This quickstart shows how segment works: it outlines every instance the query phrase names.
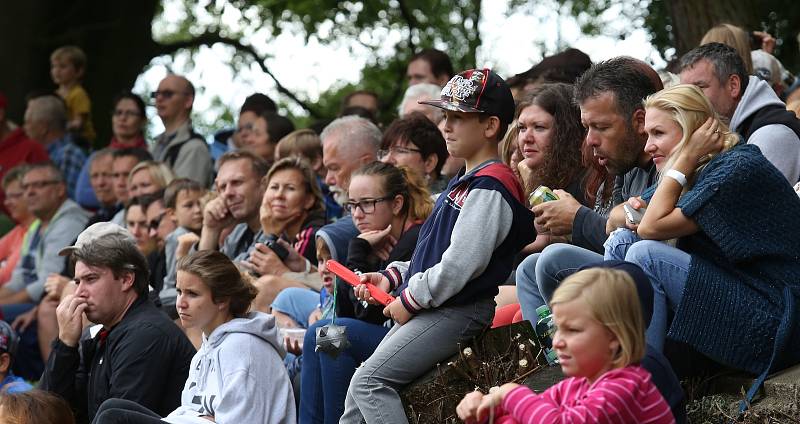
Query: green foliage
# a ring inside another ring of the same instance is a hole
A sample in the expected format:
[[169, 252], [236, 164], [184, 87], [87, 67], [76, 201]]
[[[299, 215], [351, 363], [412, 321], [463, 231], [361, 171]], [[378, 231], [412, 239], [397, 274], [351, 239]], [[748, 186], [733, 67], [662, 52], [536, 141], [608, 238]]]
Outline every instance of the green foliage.
[[[355, 89], [365, 89], [377, 92], [382, 102], [381, 120], [385, 122], [391, 118], [405, 88], [405, 65], [409, 57], [421, 48], [434, 47], [447, 51], [458, 70], [476, 65], [475, 52], [481, 41], [478, 29], [481, 0], [456, 0], [449, 2], [414, 0], [371, 0], [361, 1], [305, 0], [179, 0], [168, 7], [179, 8], [183, 19], [179, 22], [156, 29], [156, 38], [163, 43], [183, 42], [210, 31], [245, 41], [259, 30], [268, 29], [268, 36], [273, 38], [285, 31], [301, 29], [306, 40], [315, 39], [324, 45], [339, 46], [345, 42], [354, 40], [366, 49], [369, 56], [357, 87], [349, 84], [333, 87], [314, 102], [313, 107], [327, 117], [336, 117], [343, 95]], [[250, 64], [253, 58], [240, 52], [234, 55], [230, 63], [235, 70]], [[234, 25], [228, 25], [224, 16], [234, 10], [238, 17]], [[302, 100], [308, 102], [307, 93], [295, 93]]]

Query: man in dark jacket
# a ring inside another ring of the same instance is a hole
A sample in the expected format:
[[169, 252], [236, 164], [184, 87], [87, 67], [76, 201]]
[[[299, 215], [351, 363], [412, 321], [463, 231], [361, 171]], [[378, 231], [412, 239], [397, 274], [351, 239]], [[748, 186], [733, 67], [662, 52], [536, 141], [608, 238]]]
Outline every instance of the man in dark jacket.
[[[147, 295], [149, 273], [146, 260], [138, 250], [134, 239], [126, 230], [112, 223], [99, 223], [91, 226], [79, 235], [75, 245], [62, 249], [61, 255], [70, 255], [75, 264], [75, 281], [77, 288], [74, 294], [64, 298], [57, 310], [59, 336], [54, 342], [41, 383], [43, 389], [56, 393], [68, 400], [76, 414], [78, 422], [91, 422], [101, 402], [109, 398], [122, 398], [136, 402], [164, 416], [179, 406], [181, 391], [187, 377], [189, 365], [195, 350], [180, 329], [152, 304]], [[82, 337], [82, 316], [84, 312], [89, 320], [98, 324], [89, 328], [87, 336]]]

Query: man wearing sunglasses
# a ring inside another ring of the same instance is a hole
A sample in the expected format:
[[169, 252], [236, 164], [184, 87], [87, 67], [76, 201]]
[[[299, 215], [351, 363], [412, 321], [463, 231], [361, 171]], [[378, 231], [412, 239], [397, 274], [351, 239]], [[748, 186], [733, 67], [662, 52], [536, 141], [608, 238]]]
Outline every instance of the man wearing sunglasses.
[[208, 144], [202, 136], [195, 132], [191, 124], [190, 116], [195, 94], [194, 86], [183, 76], [170, 74], [160, 82], [157, 90], [150, 94], [165, 128], [164, 133], [156, 137], [152, 152], [155, 160], [164, 162], [170, 166], [177, 177], [192, 179], [206, 186], [210, 184], [212, 173], [212, 164]]

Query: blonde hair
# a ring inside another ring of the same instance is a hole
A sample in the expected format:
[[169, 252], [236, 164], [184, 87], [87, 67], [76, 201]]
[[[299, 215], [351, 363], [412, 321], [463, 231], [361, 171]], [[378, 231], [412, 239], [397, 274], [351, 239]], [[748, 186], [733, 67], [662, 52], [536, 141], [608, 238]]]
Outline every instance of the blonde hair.
[[797, 99], [786, 103], [787, 110], [788, 110], [792, 112], [800, 119], [800, 99]]
[[87, 63], [87, 57], [83, 50], [76, 46], [69, 45], [60, 47], [53, 51], [50, 57], [51, 60], [55, 60], [64, 59], [74, 66], [77, 71], [84, 71]]
[[590, 316], [599, 322], [615, 335], [619, 343], [619, 349], [614, 356], [612, 362], [613, 368], [622, 368], [641, 361], [645, 354], [644, 321], [635, 283], [630, 275], [623, 271], [604, 268], [592, 268], [575, 273], [563, 281], [556, 290], [550, 302], [551, 308], [558, 304], [580, 299], [587, 305]]
[[324, 210], [324, 203], [321, 191], [317, 183], [315, 174], [311, 166], [304, 158], [297, 156], [290, 156], [275, 162], [267, 173], [262, 179], [261, 183], [264, 187], [268, 186], [269, 182], [276, 173], [285, 170], [294, 170], [298, 172], [302, 175], [305, 189], [307, 195], [311, 195], [314, 199], [314, 203], [307, 212], [319, 210]]
[[293, 131], [282, 138], [277, 144], [277, 155], [279, 160], [291, 156], [300, 156], [306, 159], [309, 163], [313, 163], [317, 159], [322, 157], [322, 147], [320, 137], [313, 130], [307, 129], [302, 129]]
[[705, 123], [708, 118], [712, 117], [718, 121], [718, 128], [723, 138], [723, 146], [720, 152], [711, 154], [701, 160], [693, 176], [697, 175], [713, 157], [730, 149], [739, 142], [739, 135], [734, 132], [721, 120], [719, 115], [714, 110], [712, 105], [699, 88], [690, 84], [681, 84], [660, 91], [647, 97], [644, 102], [645, 108], [654, 108], [668, 113], [673, 121], [681, 127], [682, 133], [681, 141], [673, 148], [667, 161], [660, 174], [662, 175], [673, 166], [685, 144], [690, 140], [692, 133]]
[[0, 412], [5, 424], [36, 424], [40, 423], [61, 424], [74, 424], [75, 422], [73, 414], [67, 402], [57, 395], [40, 389], [35, 389], [30, 391], [13, 393], [6, 391], [0, 392]]
[[161, 190], [165, 189], [172, 181], [175, 177], [169, 166], [162, 162], [150, 160], [141, 162], [134, 167], [130, 172], [128, 176], [128, 186], [132, 185], [132, 177], [140, 170], [145, 169], [149, 173], [154, 184], [158, 186], [160, 191]]
[[747, 74], [752, 76], [753, 72], [753, 67], [751, 55], [751, 51], [748, 33], [743, 29], [737, 26], [728, 23], [724, 23], [713, 27], [706, 32], [701, 41], [700, 45], [708, 44], [714, 42], [725, 44], [735, 49], [741, 57], [744, 63]]

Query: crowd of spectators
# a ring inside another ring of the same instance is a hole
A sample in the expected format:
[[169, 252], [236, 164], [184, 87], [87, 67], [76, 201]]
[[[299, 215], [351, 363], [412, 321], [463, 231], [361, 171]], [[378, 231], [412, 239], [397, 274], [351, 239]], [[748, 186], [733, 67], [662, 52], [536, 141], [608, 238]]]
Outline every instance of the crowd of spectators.
[[[488, 327], [537, 318], [542, 306], [551, 305], [558, 328], [552, 341], [567, 380], [540, 395], [510, 385], [466, 396], [456, 411], [466, 422], [478, 422], [497, 410], [501, 422], [532, 422], [548, 416], [586, 417], [621, 405], [651, 405], [629, 413], [636, 422], [685, 422], [684, 396], [678, 380], [698, 374], [688, 358], [704, 356], [711, 369], [730, 368], [760, 377], [799, 363], [800, 235], [792, 219], [800, 213], [800, 85], [772, 54], [773, 38], [726, 24], [714, 28], [672, 68], [658, 72], [642, 60], [621, 55], [595, 64], [580, 50], [568, 49], [505, 81], [489, 68], [455, 72], [446, 53], [426, 48], [407, 63], [407, 89], [390, 123], [376, 118], [389, 113], [377, 94], [361, 89], [348, 94], [336, 119], [298, 130], [267, 95], [255, 92], [241, 105], [235, 130], [216, 134], [212, 143], [191, 125], [196, 86], [183, 75], [168, 74], [148, 96], [166, 130], [151, 141], [145, 135], [148, 102], [129, 91], [113, 100], [111, 139], [97, 139], [89, 95], [80, 83], [90, 61], [77, 46], [60, 47], [51, 54], [52, 92], [29, 96], [22, 126], [5, 115], [8, 100], [0, 93], [0, 166], [2, 213], [13, 223], [0, 239], [0, 414], [5, 422], [39, 422], [55, 415], [65, 423], [235, 422], [304, 423], [407, 422], [398, 392]], [[334, 277], [326, 263], [333, 258], [394, 298], [381, 306], [364, 285], [353, 287]], [[350, 342], [333, 353], [317, 346], [320, 333], [344, 327]], [[542, 186], [553, 189], [555, 200], [533, 201]], [[621, 395], [604, 405], [604, 389]], [[751, 37], [762, 44], [751, 52]]]

